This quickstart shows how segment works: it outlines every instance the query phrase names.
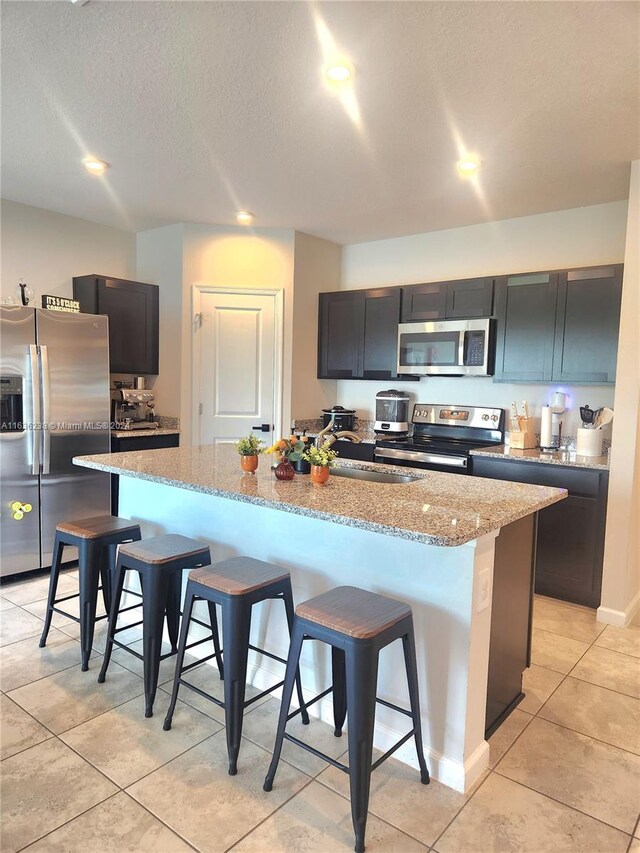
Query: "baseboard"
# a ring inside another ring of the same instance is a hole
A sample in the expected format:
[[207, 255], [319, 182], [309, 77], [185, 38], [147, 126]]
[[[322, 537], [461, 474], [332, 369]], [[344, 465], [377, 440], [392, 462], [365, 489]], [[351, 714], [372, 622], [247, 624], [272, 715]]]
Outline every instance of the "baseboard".
[[[484, 740], [464, 763], [437, 752], [425, 744], [425, 757], [431, 777], [459, 792], [468, 791], [489, 765], [489, 744]], [[250, 658], [247, 675], [247, 679], [257, 690], [263, 690], [282, 678], [282, 670], [271, 669], [268, 665], [258, 664]], [[374, 747], [383, 752], [387, 752], [408, 730], [396, 730], [377, 721], [374, 734]], [[317, 718], [333, 727], [333, 705], [329, 695], [309, 708], [310, 716]], [[412, 738], [394, 753], [394, 757], [418, 771], [418, 762]], [[302, 672], [303, 684], [312, 682]], [[274, 691], [273, 696], [279, 698], [281, 693], [281, 689]], [[307, 698], [313, 698], [313, 690]], [[216, 665], [211, 660], [210, 665]]]
[[616, 610], [600, 606], [597, 610], [597, 621], [619, 627], [625, 627], [631, 623], [637, 613], [640, 609], [640, 590], [624, 610]]

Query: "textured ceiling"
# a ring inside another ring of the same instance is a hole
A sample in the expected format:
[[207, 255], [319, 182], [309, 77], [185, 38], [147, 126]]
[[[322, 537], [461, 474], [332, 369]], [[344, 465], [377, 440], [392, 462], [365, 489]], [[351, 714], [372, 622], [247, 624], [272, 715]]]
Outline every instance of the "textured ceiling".
[[[133, 231], [175, 222], [231, 223], [238, 208], [254, 210], [257, 226], [289, 227], [343, 243], [403, 235], [626, 198], [630, 160], [640, 157], [638, 49], [640, 4], [633, 2], [195, 2], [90, 2], [82, 7], [68, 2], [13, 2], [2, 2], [2, 196]], [[357, 71], [351, 99], [340, 98], [323, 84], [320, 69], [331, 41], [352, 59]], [[454, 167], [460, 145], [479, 152], [484, 164], [478, 185], [459, 180]], [[104, 180], [87, 175], [79, 162], [88, 152], [113, 164]]]

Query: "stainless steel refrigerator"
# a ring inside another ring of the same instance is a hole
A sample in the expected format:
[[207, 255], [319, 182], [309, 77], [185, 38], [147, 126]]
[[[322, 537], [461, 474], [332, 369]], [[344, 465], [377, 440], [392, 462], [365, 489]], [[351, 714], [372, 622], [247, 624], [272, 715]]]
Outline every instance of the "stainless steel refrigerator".
[[5, 576], [51, 565], [55, 529], [57, 522], [110, 513], [110, 478], [108, 474], [74, 466], [71, 461], [74, 456], [110, 452], [109, 423], [110, 414], [108, 320], [105, 316], [69, 313], [3, 305], [0, 309], [0, 373], [1, 395], [0, 452], [0, 575]]

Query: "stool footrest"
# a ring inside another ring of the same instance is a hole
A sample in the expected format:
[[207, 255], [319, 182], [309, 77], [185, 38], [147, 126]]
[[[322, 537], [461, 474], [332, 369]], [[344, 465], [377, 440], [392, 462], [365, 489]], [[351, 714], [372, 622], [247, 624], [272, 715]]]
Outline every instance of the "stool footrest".
[[266, 689], [250, 699], [245, 701], [243, 707], [245, 708], [254, 703], [265, 696], [269, 694], [273, 691], [284, 685], [284, 680], [277, 683]]
[[[211, 635], [202, 639], [194, 641], [190, 643], [185, 646], [185, 652], [190, 649], [203, 643], [207, 642], [211, 642], [214, 638], [213, 633]], [[216, 655], [213, 655], [204, 659], [199, 659], [202, 660], [208, 659]], [[183, 670], [187, 668], [188, 667], [183, 667]], [[222, 655], [222, 649], [221, 652]]]
[[181, 670], [181, 674], [182, 673], [186, 672], [216, 657], [215, 652], [203, 658], [201, 658], [189, 664], [183, 666]]
[[251, 644], [247, 647], [252, 650], [284, 664], [286, 665], [287, 660], [277, 656], [265, 650], [255, 646]]
[[[123, 626], [115, 628], [113, 632], [115, 636], [115, 634], [138, 626], [143, 625], [143, 620], [138, 621], [138, 622]], [[99, 617], [102, 618], [104, 617]]]
[[[311, 700], [305, 703], [305, 708], [308, 708], [315, 703], [329, 694], [333, 692], [333, 686], [331, 686]], [[302, 708], [298, 708], [298, 709], [288, 714], [287, 721], [298, 715], [302, 713]]]
[[414, 736], [415, 730], [413, 729], [403, 737], [391, 748], [371, 765], [371, 771], [374, 770], [401, 747], [407, 741]]
[[211, 701], [219, 707], [224, 709], [225, 705], [224, 702], [209, 694], [205, 691], [198, 687], [186, 681], [179, 677], [178, 682], [179, 683], [189, 688], [195, 692], [203, 698]]
[[376, 698], [376, 702], [407, 716], [413, 720], [413, 716], [411, 711], [398, 706], [380, 698]]
[[144, 661], [143, 655], [132, 649], [126, 644], [119, 641], [114, 638], [112, 642], [115, 645], [124, 650], [128, 651], [132, 655], [139, 659], [139, 660]]
[[286, 739], [299, 746], [317, 757], [326, 761], [335, 767], [348, 774], [349, 774], [349, 767], [339, 762], [328, 755], [306, 743], [294, 736], [286, 732], [282, 735]]
[[56, 604], [75, 598], [79, 598], [79, 592], [62, 597], [54, 599], [54, 604]]

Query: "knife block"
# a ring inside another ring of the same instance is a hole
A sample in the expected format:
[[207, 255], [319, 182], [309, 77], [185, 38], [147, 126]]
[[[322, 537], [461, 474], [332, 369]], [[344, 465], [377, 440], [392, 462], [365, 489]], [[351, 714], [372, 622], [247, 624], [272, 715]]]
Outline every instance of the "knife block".
[[519, 429], [518, 431], [511, 430], [509, 435], [510, 447], [516, 449], [532, 449], [537, 447], [537, 440], [534, 428], [534, 423], [532, 418], [518, 417]]

